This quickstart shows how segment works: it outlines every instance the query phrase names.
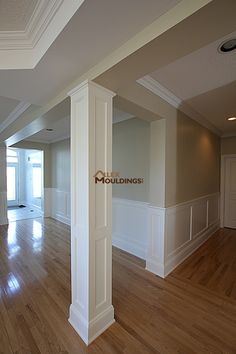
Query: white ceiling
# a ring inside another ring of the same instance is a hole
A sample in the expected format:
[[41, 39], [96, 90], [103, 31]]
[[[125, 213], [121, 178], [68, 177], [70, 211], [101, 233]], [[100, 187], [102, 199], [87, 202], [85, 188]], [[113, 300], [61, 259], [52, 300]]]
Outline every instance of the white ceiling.
[[30, 18], [31, 17], [36, 6], [39, 1], [40, 0], [0, 0], [0, 31], [23, 31], [25, 30]]
[[236, 87], [235, 83], [236, 77], [236, 50], [223, 54], [219, 53], [217, 49], [222, 42], [226, 39], [236, 37], [236, 31], [212, 43], [161, 68], [154, 72], [148, 75], [156, 81], [156, 85], [162, 85], [162, 93], [167, 89], [167, 95], [176, 101], [180, 106], [186, 104], [192, 109], [213, 125], [224, 134], [228, 134], [236, 132], [236, 122], [229, 122], [225, 119], [230, 116], [236, 116]]
[[17, 99], [40, 105], [61, 91], [67, 84], [90, 68], [115, 49], [117, 48], [138, 32], [176, 4], [180, 0], [145, 0], [104, 0], [86, 0], [61, 33], [48, 50], [46, 54], [36, 67], [31, 70], [0, 70], [0, 95]]
[[217, 49], [223, 41], [229, 38], [236, 38], [236, 32], [234, 32], [188, 55], [179, 59], [151, 74], [151, 76], [183, 100], [187, 100], [214, 89], [228, 84], [236, 79], [236, 50], [223, 54], [219, 53]]
[[47, 127], [54, 130], [52, 131], [48, 131], [44, 129], [26, 139], [26, 140], [31, 141], [43, 143], [51, 143], [59, 141], [70, 137], [70, 117], [68, 116], [58, 121], [52, 123]]
[[83, 2], [85, 0], [0, 0], [0, 46], [1, 54], [0, 69], [30, 69], [34, 68], [50, 46]]
[[16, 107], [19, 103], [19, 101], [14, 99], [9, 98], [0, 96], [0, 127], [2, 122], [3, 124], [3, 122]]
[[[35, 142], [46, 143], [53, 143], [70, 137], [70, 119], [69, 114], [68, 116], [58, 121], [52, 123], [46, 128], [50, 128], [54, 130], [52, 131], [48, 131], [44, 129], [26, 139], [26, 140]], [[125, 120], [133, 118], [134, 116], [130, 114], [120, 110], [116, 108], [113, 108], [113, 124], [118, 123]]]
[[[10, 31], [14, 28], [25, 28], [29, 31], [29, 24], [36, 12], [43, 21], [48, 10], [55, 5], [54, 11], [47, 26], [41, 29], [35, 24], [30, 31], [23, 34], [30, 40], [21, 44], [31, 46], [36, 39], [40, 48], [40, 38], [48, 38], [49, 42], [45, 44], [44, 48], [34, 52], [33, 60], [37, 65], [29, 65], [31, 61], [23, 60], [24, 65], [34, 68], [25, 70], [0, 70], [0, 131], [2, 121], [8, 122], [12, 112], [16, 118], [15, 109], [20, 105], [20, 112], [29, 103], [39, 106], [43, 105], [60, 92], [70, 83], [89, 69], [148, 25], [177, 4], [181, 0], [98, 0], [38, 0], [33, 13], [30, 7], [23, 15], [23, 9], [28, 0], [0, 0], [0, 22], [2, 14], [1, 9], [7, 9], [12, 4], [17, 2], [20, 8], [18, 19], [14, 14], [16, 9], [12, 11], [7, 24], [0, 23], [0, 44], [1, 55], [0, 68], [4, 61], [12, 66], [11, 60], [15, 60], [16, 65], [20, 64], [15, 54], [17, 49], [2, 51], [1, 45], [4, 34], [1, 29], [9, 27]], [[202, 118], [208, 121], [225, 134], [236, 133], [236, 123], [229, 125], [225, 119], [226, 115], [236, 115], [235, 108], [235, 90], [236, 62], [235, 53], [219, 54], [216, 49], [224, 38], [219, 38], [218, 40], [149, 74], [152, 80], [159, 84], [171, 94], [176, 97], [176, 102], [185, 103]], [[50, 133], [42, 131], [32, 137], [47, 142], [62, 139], [61, 131], [65, 135], [70, 133], [66, 128], [67, 123], [61, 119], [59, 125], [54, 125], [54, 132]], [[115, 119], [123, 120], [129, 118], [124, 112], [120, 112]], [[58, 25], [58, 18], [63, 20], [59, 27], [55, 27], [55, 31], [50, 30], [50, 25]], [[40, 4], [45, 10], [44, 14], [36, 11]], [[13, 40], [13, 46], [20, 45], [20, 41]], [[76, 5], [78, 10], [71, 19], [71, 17]], [[66, 11], [62, 14], [64, 8], [70, 8], [70, 12]], [[227, 37], [235, 36], [236, 32], [228, 35]], [[9, 61], [5, 59], [10, 52]], [[62, 17], [57, 17], [59, 10]], [[16, 19], [10, 21], [11, 17]]]

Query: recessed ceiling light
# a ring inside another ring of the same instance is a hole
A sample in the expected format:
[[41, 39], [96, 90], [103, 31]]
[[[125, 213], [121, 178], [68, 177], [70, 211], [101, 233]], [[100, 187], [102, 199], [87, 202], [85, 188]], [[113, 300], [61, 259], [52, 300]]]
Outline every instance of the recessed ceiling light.
[[229, 121], [233, 121], [236, 120], [236, 117], [231, 117], [226, 119]]
[[47, 128], [46, 130], [50, 132], [54, 131], [53, 130], [52, 128]]
[[222, 53], [224, 53], [232, 51], [236, 49], [236, 38], [231, 39], [227, 40], [222, 43], [221, 44], [218, 49]]

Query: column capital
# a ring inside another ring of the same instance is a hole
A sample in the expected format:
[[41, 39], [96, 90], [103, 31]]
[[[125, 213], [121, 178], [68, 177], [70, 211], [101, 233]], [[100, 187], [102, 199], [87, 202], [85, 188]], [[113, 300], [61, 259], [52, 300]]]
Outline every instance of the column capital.
[[112, 97], [116, 96], [116, 93], [94, 82], [89, 80], [86, 80], [81, 83], [68, 92], [68, 96], [72, 97], [78, 93], [79, 92], [85, 89], [90, 88], [94, 88], [103, 92], [111, 96]]

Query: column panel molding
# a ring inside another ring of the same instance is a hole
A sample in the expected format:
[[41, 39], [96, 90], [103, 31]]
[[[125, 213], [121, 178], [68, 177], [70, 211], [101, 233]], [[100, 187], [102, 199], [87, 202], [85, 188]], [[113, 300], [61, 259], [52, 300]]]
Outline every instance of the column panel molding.
[[95, 184], [94, 176], [98, 170], [107, 171], [112, 171], [112, 100], [114, 93], [92, 82], [87, 81], [68, 93], [71, 97], [71, 261], [72, 283], [72, 301], [69, 321], [87, 345], [114, 322], [114, 309], [112, 305], [112, 199], [112, 192], [111, 185], [105, 184]]

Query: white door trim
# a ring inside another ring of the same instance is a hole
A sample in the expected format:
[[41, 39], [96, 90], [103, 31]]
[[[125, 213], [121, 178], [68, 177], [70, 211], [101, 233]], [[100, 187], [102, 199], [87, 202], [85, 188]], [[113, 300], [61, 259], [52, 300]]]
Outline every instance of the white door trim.
[[220, 225], [223, 229], [224, 225], [224, 221], [225, 203], [225, 172], [226, 160], [230, 158], [236, 158], [236, 154], [229, 154], [225, 155], [221, 155], [221, 174], [220, 193]]

